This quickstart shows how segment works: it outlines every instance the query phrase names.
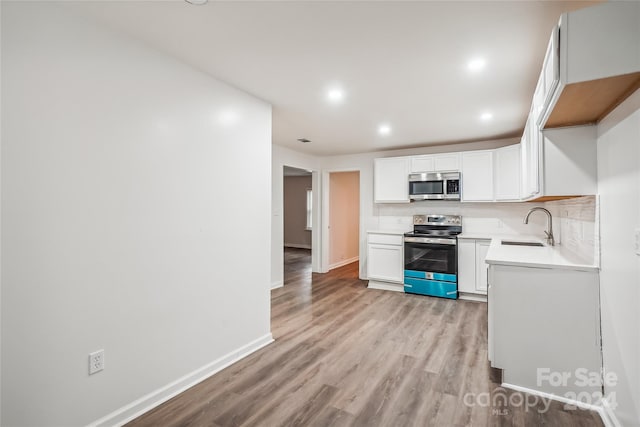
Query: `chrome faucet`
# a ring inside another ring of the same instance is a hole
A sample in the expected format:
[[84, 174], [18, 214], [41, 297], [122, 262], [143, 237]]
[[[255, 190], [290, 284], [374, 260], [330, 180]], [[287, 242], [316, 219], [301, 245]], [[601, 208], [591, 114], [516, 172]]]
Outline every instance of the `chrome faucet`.
[[552, 246], [554, 246], [555, 242], [553, 234], [552, 221], [552, 216], [550, 212], [546, 209], [541, 207], [535, 207], [530, 209], [524, 219], [524, 224], [528, 224], [529, 216], [535, 211], [542, 211], [546, 213], [547, 217], [547, 225], [548, 231], [544, 231], [547, 237], [547, 243]]

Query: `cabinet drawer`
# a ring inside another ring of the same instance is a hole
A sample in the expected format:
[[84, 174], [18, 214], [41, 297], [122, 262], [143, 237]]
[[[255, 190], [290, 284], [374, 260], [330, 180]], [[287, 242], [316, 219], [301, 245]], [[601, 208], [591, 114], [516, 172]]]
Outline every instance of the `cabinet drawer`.
[[373, 244], [378, 244], [399, 245], [399, 246], [403, 245], [403, 235], [386, 234], [382, 234], [370, 233], [368, 237], [368, 243]]
[[405, 277], [404, 282], [404, 288], [405, 292], [426, 295], [435, 296], [453, 299], [457, 299], [458, 296], [456, 283], [442, 282]]
[[407, 278], [425, 279], [430, 280], [440, 281], [444, 281], [456, 283], [457, 279], [456, 275], [440, 273], [428, 273], [433, 277], [427, 277], [427, 273], [422, 271], [404, 270], [404, 276]]

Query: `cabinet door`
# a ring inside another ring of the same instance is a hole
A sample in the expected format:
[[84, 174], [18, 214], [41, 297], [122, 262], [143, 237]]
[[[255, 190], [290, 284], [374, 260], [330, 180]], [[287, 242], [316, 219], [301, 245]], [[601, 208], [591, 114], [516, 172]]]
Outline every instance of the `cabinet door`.
[[495, 200], [518, 200], [520, 197], [520, 167], [521, 161], [519, 144], [506, 147], [495, 150]]
[[[558, 62], [559, 52], [558, 48], [559, 40], [559, 28], [557, 25], [553, 30], [550, 38], [544, 60], [542, 74], [544, 91], [542, 101], [543, 105], [539, 115], [541, 119], [544, 111], [550, 103], [556, 88], [559, 82], [559, 60]], [[538, 121], [535, 125], [539, 125]]]
[[452, 153], [450, 154], [443, 154], [434, 156], [434, 171], [460, 171], [460, 153]]
[[458, 239], [458, 288], [460, 292], [476, 293], [476, 241], [467, 239]]
[[408, 186], [409, 157], [399, 157], [397, 158], [384, 158], [374, 159], [374, 200], [378, 203], [409, 203]]
[[529, 177], [528, 172], [529, 164], [528, 166], [529, 146], [529, 138], [528, 127], [525, 127], [525, 129], [521, 139], [520, 146], [520, 172], [521, 194], [521, 199], [526, 199], [530, 197], [529, 186], [528, 181]]
[[476, 241], [476, 258], [475, 262], [476, 266], [476, 280], [475, 287], [477, 292], [483, 293], [487, 293], [488, 275], [488, 265], [485, 263], [486, 255], [490, 245], [490, 241]]
[[489, 266], [488, 269], [487, 297], [487, 306], [488, 328], [487, 332], [488, 344], [488, 359], [491, 363], [491, 367], [496, 367], [494, 363], [494, 310], [495, 310], [493, 282], [493, 266]]
[[434, 160], [435, 160], [434, 156], [429, 155], [427, 156], [415, 156], [411, 157], [411, 173], [424, 172], [429, 172], [434, 171]]
[[540, 180], [540, 157], [541, 155], [540, 146], [542, 134], [538, 125], [533, 122], [533, 119], [530, 127], [529, 144], [529, 152], [528, 159], [529, 163], [528, 178], [527, 182], [529, 186], [528, 192], [533, 196], [539, 195], [541, 191]]
[[368, 244], [368, 278], [398, 283], [403, 283], [404, 279], [404, 273], [403, 246], [374, 244]]
[[541, 134], [539, 128], [535, 123], [535, 117], [531, 114], [527, 121], [521, 143], [521, 163], [522, 191], [521, 198], [525, 199], [533, 197], [540, 193], [539, 173], [540, 143]]
[[544, 157], [544, 175], [542, 181], [544, 185], [544, 196], [558, 196], [576, 194], [597, 194], [597, 131], [596, 126], [581, 126], [568, 128], [548, 129], [543, 132], [542, 140]]
[[491, 201], [494, 199], [493, 172], [493, 150], [466, 152], [462, 153], [462, 170], [461, 174], [462, 182], [462, 201]]

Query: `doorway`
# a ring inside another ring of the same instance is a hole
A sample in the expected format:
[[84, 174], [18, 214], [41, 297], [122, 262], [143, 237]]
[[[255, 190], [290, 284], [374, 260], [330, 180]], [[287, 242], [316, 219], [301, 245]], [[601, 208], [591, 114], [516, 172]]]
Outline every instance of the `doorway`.
[[[328, 197], [329, 211], [328, 235], [329, 239], [328, 268], [330, 270], [359, 262], [360, 242], [360, 171], [339, 171], [328, 173], [329, 193]], [[357, 264], [354, 270], [358, 270]]]
[[283, 171], [283, 221], [284, 263], [283, 282], [284, 286], [296, 282], [311, 283], [312, 261], [312, 244], [313, 202], [314, 196], [313, 192], [312, 175], [310, 171], [284, 165]]

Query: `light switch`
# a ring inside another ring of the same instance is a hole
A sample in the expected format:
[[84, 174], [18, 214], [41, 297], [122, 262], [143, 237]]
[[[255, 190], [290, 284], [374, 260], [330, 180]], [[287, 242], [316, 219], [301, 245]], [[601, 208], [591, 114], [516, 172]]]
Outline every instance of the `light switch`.
[[636, 255], [640, 255], [640, 228], [636, 228], [635, 231], [635, 251]]

